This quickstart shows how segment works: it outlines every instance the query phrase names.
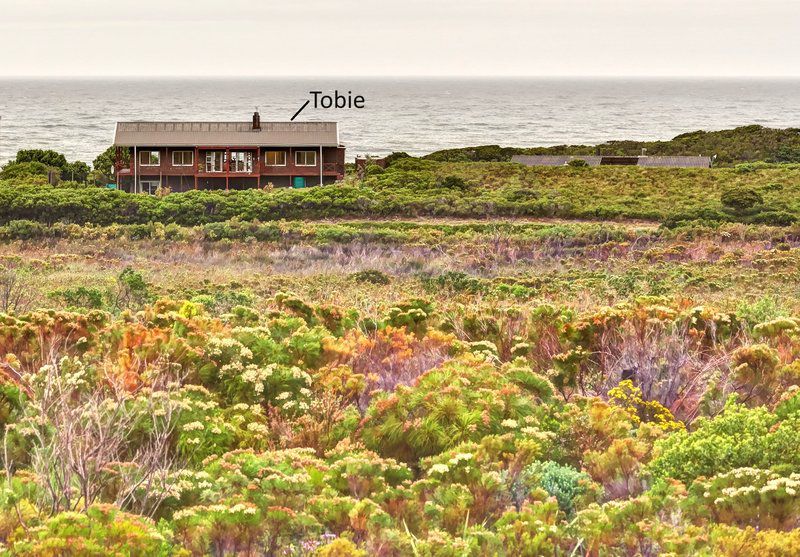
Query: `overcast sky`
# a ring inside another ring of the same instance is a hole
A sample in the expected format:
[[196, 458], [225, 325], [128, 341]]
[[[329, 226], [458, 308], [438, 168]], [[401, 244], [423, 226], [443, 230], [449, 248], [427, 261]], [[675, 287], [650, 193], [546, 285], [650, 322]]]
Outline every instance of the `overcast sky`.
[[160, 75], [225, 76], [236, 75], [474, 75], [779, 76], [800, 76], [800, 0], [247, 0], [0, 0], [0, 75]]

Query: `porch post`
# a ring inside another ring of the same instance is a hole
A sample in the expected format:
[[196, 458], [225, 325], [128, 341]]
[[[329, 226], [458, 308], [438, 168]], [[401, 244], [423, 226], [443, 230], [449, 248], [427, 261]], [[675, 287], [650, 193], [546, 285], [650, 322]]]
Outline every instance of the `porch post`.
[[226, 174], [226, 192], [229, 191], [229, 185], [230, 165], [230, 148], [226, 149], [226, 160], [225, 164]]
[[320, 184], [318, 185], [322, 186], [323, 184], [323, 163], [322, 156], [323, 154], [322, 145], [320, 145], [319, 150], [319, 155], [320, 177]]
[[256, 152], [256, 163], [254, 167], [257, 175], [257, 189], [261, 189], [261, 184], [260, 180], [262, 171], [261, 167], [262, 157], [261, 147], [259, 145]]

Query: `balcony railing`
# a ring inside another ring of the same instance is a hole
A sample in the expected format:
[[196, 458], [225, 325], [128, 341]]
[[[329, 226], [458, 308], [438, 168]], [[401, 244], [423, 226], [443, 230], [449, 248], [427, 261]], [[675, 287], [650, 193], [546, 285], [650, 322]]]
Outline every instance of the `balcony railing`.
[[[155, 166], [139, 165], [137, 170], [140, 175], [158, 174], [171, 175], [212, 175], [223, 176], [227, 174], [243, 176], [272, 175], [301, 175], [312, 176], [320, 172], [319, 164], [312, 166], [299, 166], [292, 164], [278, 166], [258, 165], [254, 162], [251, 170], [237, 171], [232, 164], [230, 170], [224, 169], [211, 169], [204, 163], [196, 164], [189, 166], [176, 166], [162, 161], [161, 165]], [[344, 174], [344, 165], [336, 162], [322, 162], [322, 172], [326, 174]], [[119, 165], [118, 170], [125, 174], [134, 174], [134, 162], [130, 160], [128, 164]]]

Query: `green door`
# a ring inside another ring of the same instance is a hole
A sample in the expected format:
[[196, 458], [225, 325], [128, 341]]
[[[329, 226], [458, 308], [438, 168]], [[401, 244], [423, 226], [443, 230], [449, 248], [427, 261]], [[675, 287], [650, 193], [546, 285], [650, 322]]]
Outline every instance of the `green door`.
[[299, 189], [300, 188], [305, 188], [306, 184], [305, 179], [305, 177], [294, 177], [293, 182], [293, 188]]

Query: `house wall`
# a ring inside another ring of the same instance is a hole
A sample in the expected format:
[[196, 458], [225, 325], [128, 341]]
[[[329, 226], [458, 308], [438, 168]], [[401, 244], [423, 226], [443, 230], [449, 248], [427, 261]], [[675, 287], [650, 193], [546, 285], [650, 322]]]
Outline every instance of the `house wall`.
[[[152, 146], [137, 147], [136, 159], [132, 160], [125, 174], [118, 175], [118, 183], [123, 190], [131, 192], [134, 179], [134, 164], [141, 180], [155, 180], [168, 187], [174, 192], [181, 192], [195, 189], [195, 178], [197, 182], [197, 189], [225, 189], [227, 176], [229, 189], [242, 189], [264, 187], [270, 182], [276, 187], [291, 187], [293, 176], [304, 176], [308, 186], [320, 184], [320, 160], [313, 166], [296, 166], [295, 152], [300, 151], [314, 151], [319, 159], [319, 147], [293, 148], [255, 148], [219, 147], [198, 149], [192, 148], [171, 148]], [[210, 151], [229, 150], [234, 151], [248, 151], [253, 153], [254, 159], [252, 173], [224, 172], [205, 173], [206, 152]], [[344, 177], [345, 147], [322, 147], [322, 162], [323, 183], [328, 184]], [[281, 150], [287, 153], [286, 166], [267, 166], [265, 157], [267, 150]], [[190, 151], [194, 154], [192, 166], [172, 166], [172, 156], [174, 151]], [[158, 151], [160, 155], [160, 165], [140, 165], [141, 151]]]

